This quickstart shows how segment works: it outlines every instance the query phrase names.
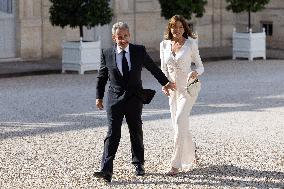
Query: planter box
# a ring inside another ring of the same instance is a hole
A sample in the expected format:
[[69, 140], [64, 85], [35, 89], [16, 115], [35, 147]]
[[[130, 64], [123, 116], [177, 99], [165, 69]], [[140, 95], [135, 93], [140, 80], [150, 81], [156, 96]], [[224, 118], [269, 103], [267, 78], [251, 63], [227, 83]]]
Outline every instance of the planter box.
[[248, 33], [240, 33], [236, 32], [236, 30], [234, 27], [233, 36], [233, 59], [236, 59], [236, 57], [240, 57], [247, 58], [251, 61], [256, 57], [261, 57], [266, 60], [266, 36], [264, 28], [262, 33], [253, 33], [252, 32], [251, 28]]
[[66, 70], [78, 71], [80, 75], [81, 74], [84, 74], [85, 71], [94, 70], [99, 70], [100, 65], [101, 53], [101, 41], [91, 42], [85, 42], [79, 41], [81, 42], [64, 42], [62, 45], [63, 49], [62, 62], [62, 73], [65, 73]]

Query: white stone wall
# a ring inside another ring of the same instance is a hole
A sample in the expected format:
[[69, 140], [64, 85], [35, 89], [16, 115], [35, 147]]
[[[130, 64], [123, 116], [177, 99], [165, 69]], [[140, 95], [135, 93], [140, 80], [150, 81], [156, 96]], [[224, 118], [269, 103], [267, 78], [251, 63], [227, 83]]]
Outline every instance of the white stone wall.
[[53, 27], [49, 20], [49, 14], [50, 0], [19, 0], [17, 3], [18, 8], [17, 25], [16, 29], [17, 33], [17, 43], [18, 51], [17, 56], [23, 59], [37, 59], [49, 57], [60, 57], [62, 50], [61, 45], [62, 41], [68, 41], [79, 40], [79, 28], [73, 29], [67, 27], [63, 29], [59, 27]]
[[[133, 37], [133, 41], [137, 43], [142, 43], [147, 47], [151, 49], [158, 50], [160, 41], [162, 40], [165, 29], [168, 21], [160, 16], [160, 5], [158, 0], [116, 0], [115, 5], [116, 9], [115, 10], [117, 20], [123, 20], [129, 23]], [[202, 18], [193, 18], [190, 22], [194, 24], [194, 31], [198, 33], [199, 37], [199, 47], [214, 47], [227, 46], [231, 45], [232, 32], [234, 23], [234, 18], [233, 14], [225, 10], [225, 0], [210, 0], [206, 6], [206, 12]]]
[[[55, 27], [51, 26], [49, 19], [49, 10], [50, 4], [49, 0], [18, 0], [16, 6], [17, 10], [16, 21], [16, 35], [17, 57], [24, 59], [36, 59], [56, 56], [61, 57], [61, 42], [64, 40], [79, 40], [79, 30], [75, 29]], [[110, 47], [112, 43], [111, 36], [111, 27], [114, 22], [121, 21], [126, 21], [130, 27], [132, 42], [145, 45], [149, 51], [158, 51], [160, 41], [162, 40], [164, 31], [167, 24], [166, 20], [160, 16], [160, 5], [158, 0], [113, 0], [112, 5], [114, 12], [113, 22], [109, 25], [95, 28], [90, 31], [86, 31], [86, 39], [101, 39], [103, 48]], [[190, 22], [194, 23], [194, 30], [199, 34], [199, 47], [222, 47], [231, 46], [233, 27], [237, 26], [237, 29], [241, 30], [246, 28], [247, 20], [247, 14], [234, 14], [225, 10], [226, 0], [209, 0], [206, 6], [206, 14], [201, 18], [193, 18]], [[284, 40], [284, 27], [282, 23], [284, 22], [284, 1], [280, 0], [273, 0], [266, 9], [258, 13], [252, 13], [252, 21], [254, 30], [260, 30], [260, 21], [273, 21], [273, 37], [267, 37], [267, 45], [274, 48], [284, 48], [283, 44]]]
[[14, 12], [15, 1], [11, 0], [0, 0], [0, 59], [5, 58], [14, 58], [16, 55], [16, 39], [15, 26], [16, 28], [15, 19], [15, 10]]
[[[268, 22], [272, 22], [273, 24], [273, 36], [267, 36], [267, 46], [273, 48], [279, 48], [284, 49], [284, 34], [283, 36], [284, 30], [284, 24], [283, 26], [284, 20], [284, 1], [282, 0], [272, 0], [266, 7], [266, 9], [256, 13], [251, 13], [251, 19], [253, 32], [258, 32], [262, 31], [261, 24], [262, 21]], [[238, 28], [241, 30], [245, 30], [247, 27], [248, 20], [247, 13], [241, 13], [236, 16], [238, 19]]]
[[41, 23], [41, 16], [40, 1], [32, 0], [20, 0], [16, 3], [18, 3], [18, 7], [17, 30], [16, 28], [18, 38], [17, 40], [18, 54], [21, 58], [22, 57], [29, 59], [37, 58], [41, 57], [41, 49], [42, 45], [41, 34], [42, 30]]

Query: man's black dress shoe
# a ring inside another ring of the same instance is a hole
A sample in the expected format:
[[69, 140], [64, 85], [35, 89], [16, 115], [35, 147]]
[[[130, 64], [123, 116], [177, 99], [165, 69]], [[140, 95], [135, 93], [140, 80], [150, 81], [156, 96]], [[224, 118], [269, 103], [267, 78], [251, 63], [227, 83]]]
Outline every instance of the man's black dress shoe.
[[145, 175], [145, 170], [143, 165], [141, 164], [134, 164], [135, 168], [135, 173], [137, 176], [141, 176]]
[[111, 182], [111, 175], [109, 175], [105, 173], [100, 171], [101, 172], [94, 172], [93, 176], [94, 174], [94, 177], [103, 179], [105, 182]]

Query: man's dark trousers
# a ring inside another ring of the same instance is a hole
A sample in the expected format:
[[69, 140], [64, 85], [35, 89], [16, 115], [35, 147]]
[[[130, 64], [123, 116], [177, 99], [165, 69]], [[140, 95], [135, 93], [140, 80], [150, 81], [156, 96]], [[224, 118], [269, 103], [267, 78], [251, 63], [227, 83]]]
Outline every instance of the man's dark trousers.
[[144, 153], [143, 136], [141, 114], [142, 116], [142, 107], [143, 105], [141, 100], [137, 96], [133, 96], [128, 99], [108, 108], [107, 111], [108, 124], [109, 126], [107, 135], [104, 141], [104, 151], [102, 161], [102, 171], [106, 173], [111, 175], [113, 172], [113, 162], [115, 155], [117, 151], [121, 136], [121, 127], [124, 115], [126, 120], [130, 134], [131, 147], [132, 157], [132, 164], [144, 164]]

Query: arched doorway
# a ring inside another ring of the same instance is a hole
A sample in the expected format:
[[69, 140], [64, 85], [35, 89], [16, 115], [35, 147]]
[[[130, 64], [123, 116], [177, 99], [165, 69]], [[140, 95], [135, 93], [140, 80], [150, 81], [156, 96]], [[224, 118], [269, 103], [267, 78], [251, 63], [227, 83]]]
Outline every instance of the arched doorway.
[[12, 58], [16, 56], [15, 39], [15, 0], [0, 0], [0, 59], [3, 58]]

